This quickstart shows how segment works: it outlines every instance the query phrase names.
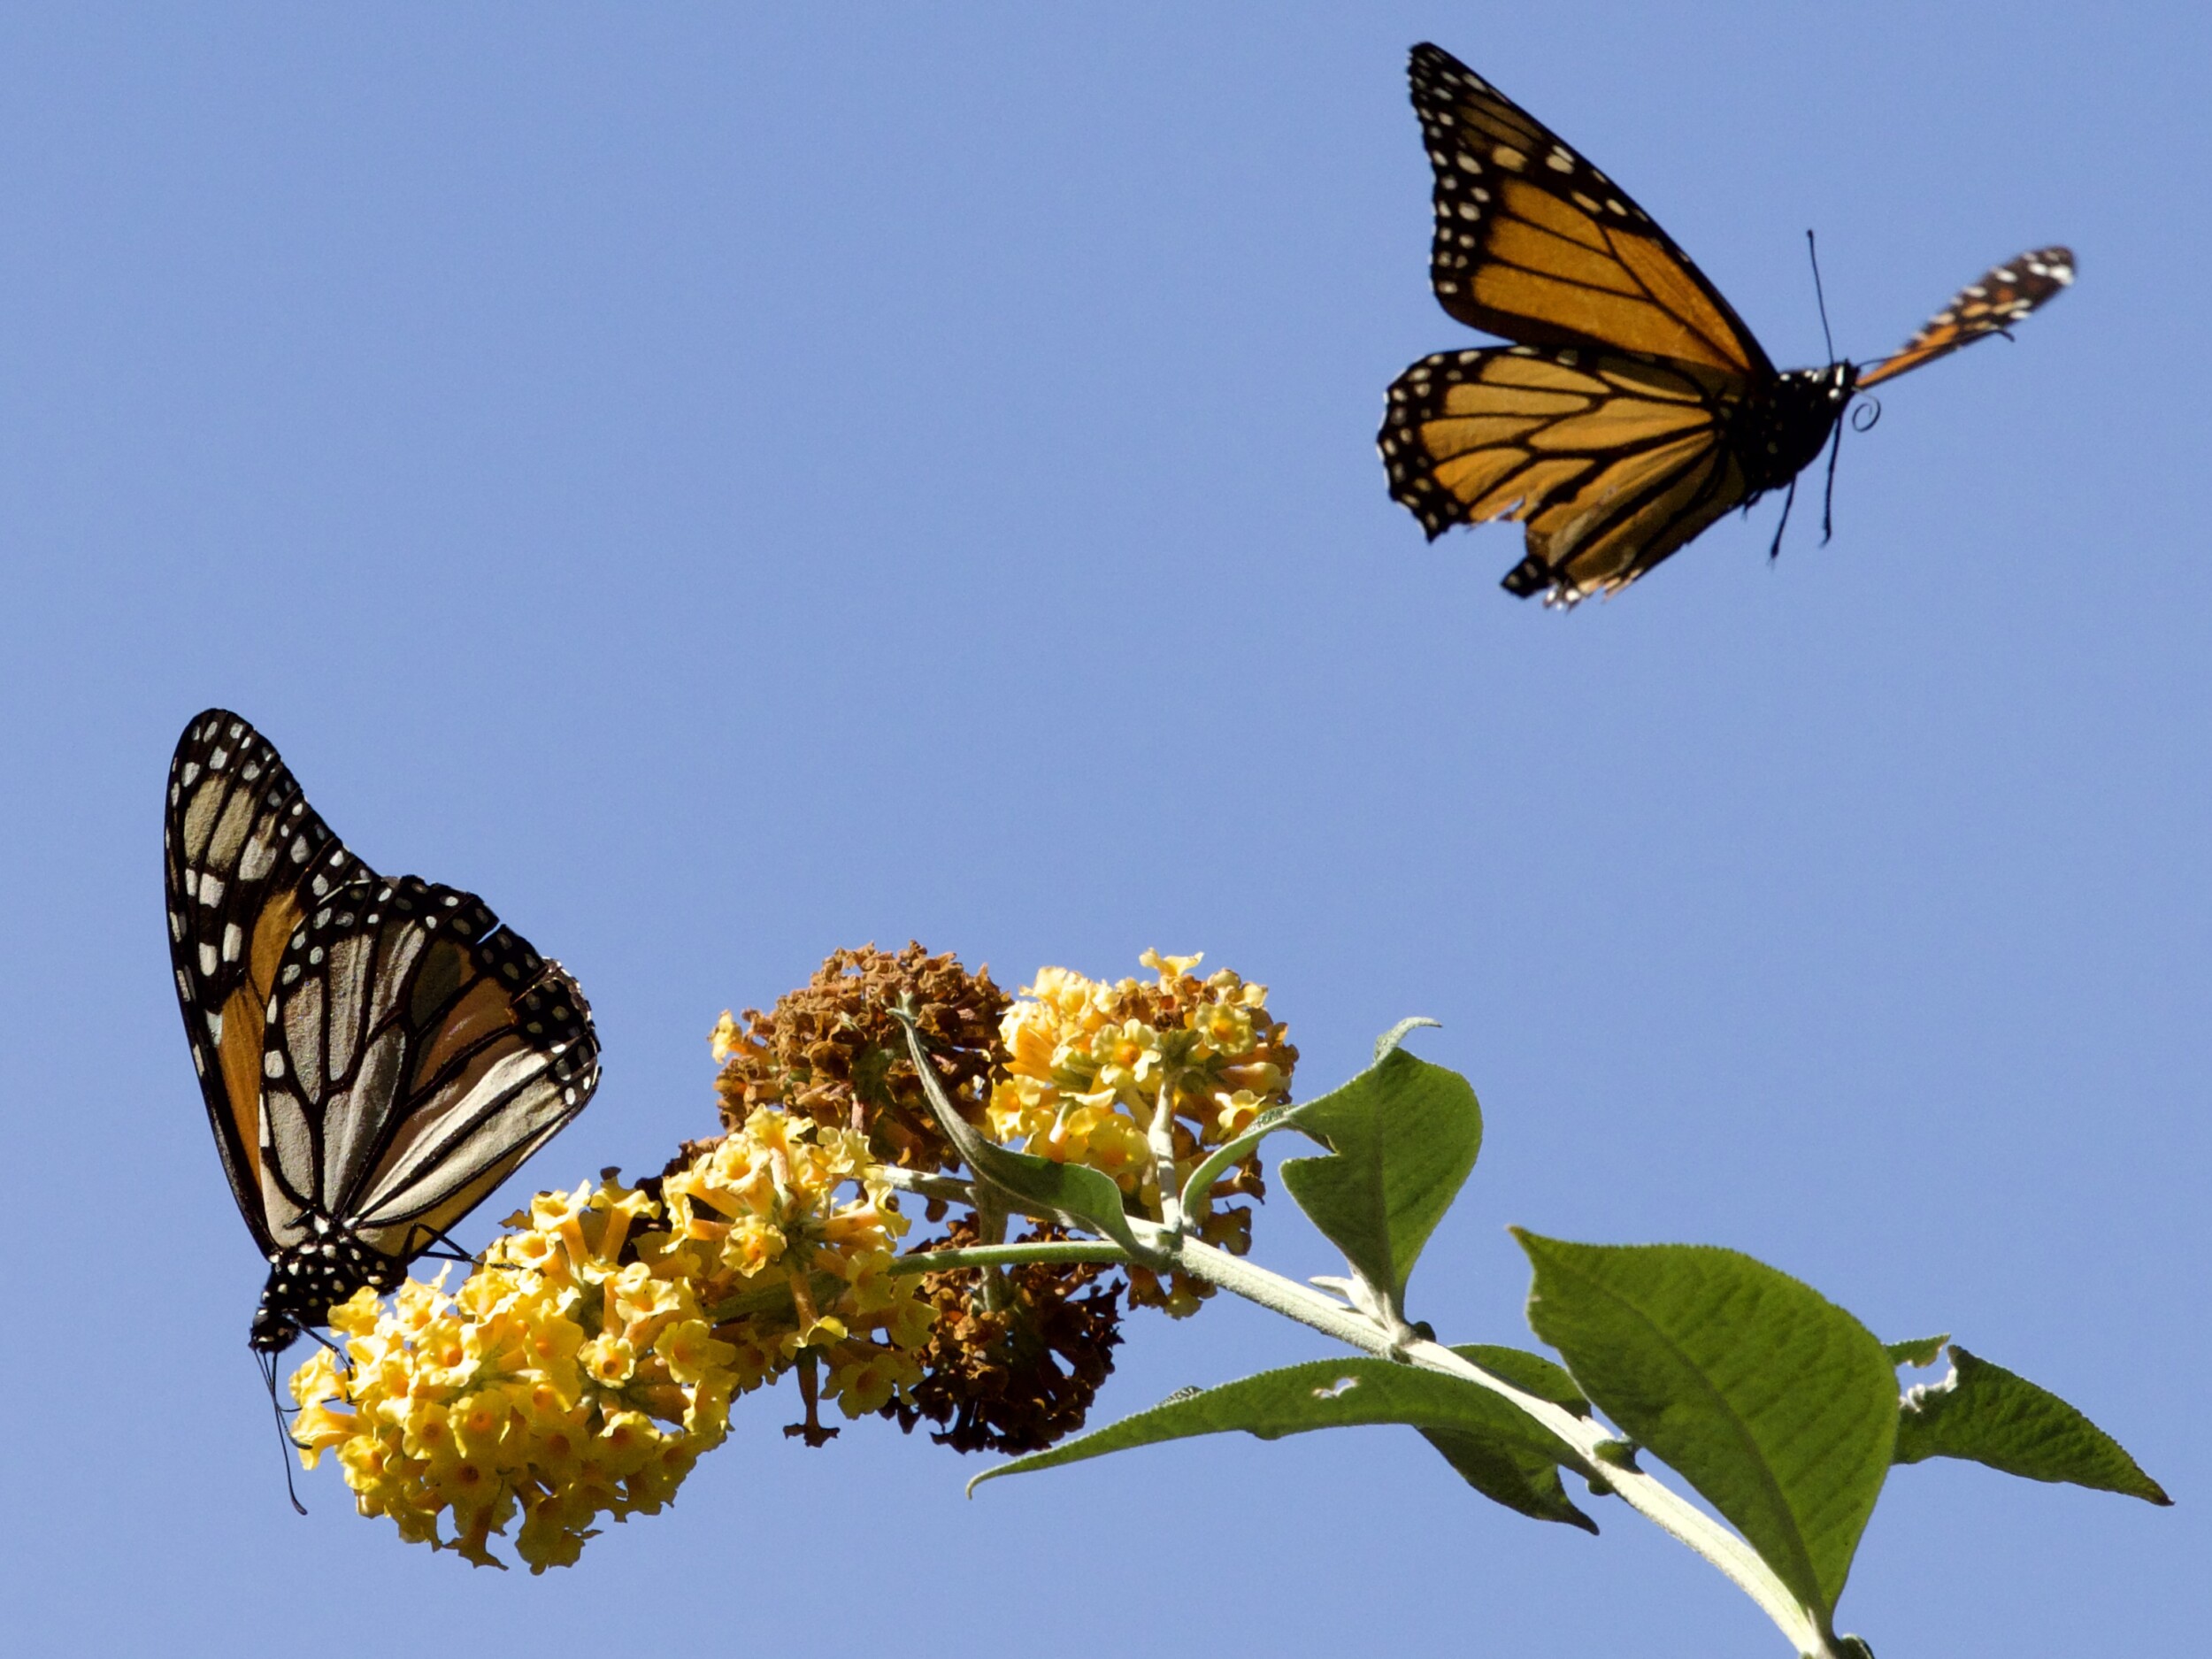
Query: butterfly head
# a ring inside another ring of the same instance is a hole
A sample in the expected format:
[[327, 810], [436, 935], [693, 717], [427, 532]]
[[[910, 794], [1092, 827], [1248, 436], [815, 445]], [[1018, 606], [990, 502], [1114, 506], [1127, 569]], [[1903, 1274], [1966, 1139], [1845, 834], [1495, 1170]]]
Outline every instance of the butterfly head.
[[1858, 368], [1847, 361], [1838, 360], [1822, 368], [1809, 368], [1785, 372], [1778, 376], [1777, 405], [1794, 405], [1831, 425], [1838, 419], [1856, 392]]
[[257, 1308], [250, 1328], [249, 1347], [257, 1353], [273, 1356], [288, 1349], [302, 1333], [302, 1323], [295, 1315], [273, 1306], [268, 1294], [265, 1292], [261, 1305]]

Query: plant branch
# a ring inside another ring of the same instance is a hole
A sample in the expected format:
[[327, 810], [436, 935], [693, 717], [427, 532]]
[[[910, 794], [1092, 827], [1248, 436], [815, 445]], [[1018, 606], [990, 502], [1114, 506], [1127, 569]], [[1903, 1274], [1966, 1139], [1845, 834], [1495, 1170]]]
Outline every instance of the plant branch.
[[1034, 1263], [1094, 1263], [1125, 1265], [1131, 1259], [1123, 1248], [1106, 1240], [1065, 1240], [983, 1246], [948, 1250], [921, 1250], [899, 1257], [888, 1268], [894, 1275], [935, 1272], [969, 1267], [992, 1267]]
[[893, 1165], [878, 1165], [873, 1174], [895, 1190], [911, 1192], [926, 1198], [966, 1205], [973, 1203], [972, 1185], [968, 1179], [939, 1174], [926, 1173]]
[[1171, 1069], [1164, 1065], [1160, 1073], [1159, 1096], [1148, 1128], [1148, 1144], [1153, 1165], [1153, 1178], [1158, 1192], [1163, 1230], [1171, 1238], [1180, 1238], [1185, 1225], [1180, 1191], [1177, 1185], [1174, 1140], [1174, 1077]]
[[[1598, 1461], [1597, 1448], [1615, 1438], [1599, 1424], [1515, 1387], [1432, 1340], [1417, 1340], [1401, 1348], [1380, 1325], [1340, 1302], [1198, 1240], [1181, 1239], [1176, 1263], [1184, 1271], [1378, 1356], [1397, 1358], [1475, 1383], [1502, 1396], [1576, 1449], [1627, 1505], [1702, 1557], [1743, 1590], [1807, 1659], [1841, 1659], [1812, 1614], [1791, 1594], [1752, 1548], [1729, 1528], [1651, 1476]], [[1176, 1241], [1162, 1237], [1161, 1248], [1173, 1248]]]

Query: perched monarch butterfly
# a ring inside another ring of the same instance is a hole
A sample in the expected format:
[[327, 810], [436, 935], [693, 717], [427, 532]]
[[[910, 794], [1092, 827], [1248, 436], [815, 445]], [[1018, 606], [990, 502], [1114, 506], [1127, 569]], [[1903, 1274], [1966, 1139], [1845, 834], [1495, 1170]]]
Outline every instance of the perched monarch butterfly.
[[1627, 586], [1731, 510], [1787, 485], [1822, 449], [1855, 394], [2016, 322], [2073, 281], [2074, 257], [2057, 246], [2024, 254], [1964, 289], [1896, 355], [1863, 369], [1848, 362], [1779, 373], [1728, 301], [1628, 196], [1542, 125], [1442, 50], [1424, 43], [1412, 50], [1409, 80], [1435, 175], [1432, 281], [1440, 303], [1456, 319], [1517, 344], [1434, 354], [1414, 365], [1391, 386], [1379, 441], [1394, 497], [1414, 512], [1432, 541], [1452, 525], [1506, 518], [1525, 523], [1525, 557], [1502, 580], [1509, 592], [1563, 605]]
[[596, 1039], [581, 991], [558, 964], [543, 960], [474, 895], [415, 879], [380, 877], [341, 843], [311, 808], [274, 748], [240, 716], [211, 709], [187, 726], [170, 767], [165, 837], [166, 901], [176, 988], [216, 1141], [236, 1203], [271, 1268], [249, 1338], [273, 1386], [273, 1356], [364, 1285], [383, 1290], [587, 1104], [599, 1078]]

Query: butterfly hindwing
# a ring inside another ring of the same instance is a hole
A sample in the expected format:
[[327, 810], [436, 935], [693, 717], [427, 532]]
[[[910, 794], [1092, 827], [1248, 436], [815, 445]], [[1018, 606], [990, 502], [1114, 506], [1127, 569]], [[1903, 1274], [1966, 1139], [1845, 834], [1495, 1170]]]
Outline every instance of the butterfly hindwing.
[[1525, 523], [1527, 556], [1504, 584], [1518, 595], [1548, 592], [1564, 603], [1623, 586], [1671, 553], [1747, 495], [1747, 478], [1726, 438], [1733, 379], [1709, 369], [1582, 349], [1520, 346], [1437, 354], [1413, 365], [1390, 389], [1380, 442], [1396, 498], [1419, 516], [1432, 539], [1453, 525], [1504, 518]]
[[311, 905], [365, 871], [309, 804], [275, 749], [243, 718], [220, 709], [204, 711], [188, 725], [172, 759], [165, 823], [165, 898], [175, 987], [215, 1138], [234, 1197], [265, 1252], [273, 1247], [260, 1210], [258, 1103], [263, 1027], [267, 1001], [286, 943]]
[[1442, 49], [1425, 43], [1413, 49], [1409, 85], [1435, 175], [1432, 280], [1439, 302], [1458, 320], [1488, 333], [1528, 344], [1588, 345], [1657, 356], [1758, 380], [1775, 373], [1763, 350], [1733, 309], [1689, 258], [1629, 196], [1553, 133]]
[[2071, 250], [2056, 246], [2031, 250], [1993, 269], [1960, 292], [1895, 355], [1863, 371], [1858, 379], [1859, 388], [1868, 388], [1907, 372], [1991, 334], [2008, 334], [2009, 327], [2072, 283], [2077, 271]]
[[580, 990], [559, 965], [547, 962], [473, 895], [411, 878], [369, 879], [342, 888], [301, 925], [286, 950], [268, 1012], [265, 1068], [265, 1194], [272, 1232], [281, 1245], [305, 1240], [317, 1215], [339, 1218], [365, 1245], [399, 1260], [416, 1255], [484, 1197], [584, 1106], [597, 1081], [597, 1045]]

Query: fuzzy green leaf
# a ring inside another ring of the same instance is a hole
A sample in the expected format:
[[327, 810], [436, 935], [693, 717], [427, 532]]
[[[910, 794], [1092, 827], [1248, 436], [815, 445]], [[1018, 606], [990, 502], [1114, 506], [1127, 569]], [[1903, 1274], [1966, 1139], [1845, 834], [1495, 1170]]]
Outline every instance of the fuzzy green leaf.
[[2164, 1506], [2173, 1502], [2114, 1439], [2064, 1400], [2016, 1374], [1953, 1344], [1949, 1350], [1955, 1369], [1941, 1383], [1915, 1386], [1901, 1402], [1895, 1459], [1901, 1465], [1939, 1456], [1972, 1460], [2012, 1475], [2114, 1492]]
[[[1501, 1504], [1533, 1517], [1576, 1525], [1594, 1534], [1598, 1526], [1568, 1498], [1554, 1460], [1517, 1448], [1505, 1448], [1459, 1430], [1423, 1429], [1423, 1435], [1471, 1486]], [[1477, 1344], [1454, 1346], [1450, 1350], [1526, 1393], [1557, 1404], [1578, 1416], [1588, 1417], [1592, 1409], [1567, 1371], [1544, 1356], [1507, 1347]]]
[[1280, 1166], [1283, 1180], [1302, 1209], [1340, 1249], [1356, 1271], [1394, 1311], [1402, 1308], [1406, 1283], [1422, 1249], [1475, 1164], [1482, 1135], [1481, 1110], [1472, 1088], [1460, 1074], [1425, 1062], [1393, 1044], [1372, 1066], [1339, 1088], [1297, 1109], [1294, 1125], [1331, 1149], [1328, 1156], [1287, 1160]]
[[1600, 1531], [1595, 1522], [1570, 1499], [1555, 1463], [1501, 1445], [1493, 1438], [1460, 1430], [1423, 1428], [1421, 1434], [1471, 1488], [1501, 1505], [1532, 1518], [1572, 1525], [1595, 1535]]
[[1129, 1226], [1120, 1189], [1112, 1178], [1086, 1165], [1064, 1163], [1013, 1151], [976, 1134], [973, 1145], [960, 1146], [960, 1152], [974, 1173], [1012, 1197], [1025, 1213], [1048, 1219], [1059, 1218], [1109, 1237], [1141, 1260], [1148, 1256]]
[[1464, 1379], [1386, 1360], [1356, 1357], [1286, 1367], [1176, 1397], [1105, 1428], [985, 1471], [970, 1483], [1070, 1463], [1123, 1450], [1205, 1434], [1240, 1431], [1267, 1440], [1325, 1428], [1395, 1424], [1450, 1437], [1437, 1448], [1477, 1490], [1520, 1513], [1594, 1529], [1566, 1498], [1555, 1466], [1583, 1467], [1572, 1448], [1489, 1389]]
[[1586, 1417], [1592, 1415], [1591, 1402], [1583, 1395], [1569, 1371], [1544, 1356], [1514, 1348], [1485, 1344], [1454, 1345], [1449, 1350], [1525, 1393], [1560, 1406], [1577, 1416]]
[[1744, 1535], [1786, 1585], [1824, 1621], [1831, 1617], [1890, 1462], [1896, 1430], [1894, 1367], [1879, 1341], [1855, 1318], [1798, 1280], [1739, 1252], [1699, 1246], [1606, 1247], [1549, 1240], [1515, 1230], [1536, 1270], [1528, 1315], [1537, 1333], [1563, 1354], [1576, 1381], [1622, 1431], [1677, 1471]]
[[910, 1056], [938, 1124], [975, 1176], [1006, 1193], [1024, 1212], [1044, 1218], [1063, 1220], [1108, 1237], [1140, 1259], [1150, 1259], [1129, 1226], [1119, 1187], [1111, 1178], [1086, 1165], [1064, 1164], [1009, 1149], [989, 1140], [964, 1119], [946, 1095], [934, 1067], [929, 1063], [916, 1026], [903, 1010], [893, 1010], [906, 1030]]
[[1925, 1339], [1917, 1339], [1886, 1344], [1885, 1349], [1894, 1365], [1924, 1368], [1933, 1364], [1940, 1356], [1943, 1347], [1950, 1340], [1947, 1333]]

